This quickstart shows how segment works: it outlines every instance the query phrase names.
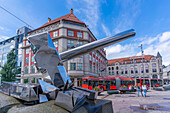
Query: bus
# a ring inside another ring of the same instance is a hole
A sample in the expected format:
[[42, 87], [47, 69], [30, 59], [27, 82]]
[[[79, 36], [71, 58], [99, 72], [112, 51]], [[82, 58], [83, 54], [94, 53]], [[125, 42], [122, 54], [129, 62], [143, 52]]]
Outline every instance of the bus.
[[[158, 87], [162, 86], [162, 80], [160, 79], [151, 79], [151, 87]], [[140, 85], [138, 84], [142, 85], [145, 80], [145, 82], [146, 86], [149, 87], [150, 87], [149, 79], [137, 78], [137, 85]]]
[[82, 78], [83, 82], [82, 84], [82, 88], [90, 89], [91, 91], [94, 87], [98, 86], [101, 90], [114, 90], [118, 89], [123, 86], [125, 86], [129, 88], [130, 86], [134, 86], [134, 80], [133, 78], [121, 77], [86, 77]]

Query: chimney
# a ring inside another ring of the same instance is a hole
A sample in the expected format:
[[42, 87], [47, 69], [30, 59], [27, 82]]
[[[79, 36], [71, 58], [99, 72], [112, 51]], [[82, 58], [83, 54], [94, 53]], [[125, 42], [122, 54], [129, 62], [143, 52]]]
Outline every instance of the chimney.
[[71, 7], [70, 13], [73, 14], [73, 9]]
[[48, 22], [52, 21], [50, 20], [52, 19], [48, 17]]

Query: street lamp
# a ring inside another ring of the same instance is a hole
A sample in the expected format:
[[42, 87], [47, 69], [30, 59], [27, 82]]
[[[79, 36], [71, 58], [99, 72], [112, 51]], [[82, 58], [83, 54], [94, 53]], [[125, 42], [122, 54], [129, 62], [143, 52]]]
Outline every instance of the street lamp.
[[145, 83], [144, 74], [144, 69], [143, 60], [143, 56], [144, 50], [143, 52], [142, 44], [139, 46], [137, 46], [141, 48], [142, 60], [143, 72], [143, 83]]

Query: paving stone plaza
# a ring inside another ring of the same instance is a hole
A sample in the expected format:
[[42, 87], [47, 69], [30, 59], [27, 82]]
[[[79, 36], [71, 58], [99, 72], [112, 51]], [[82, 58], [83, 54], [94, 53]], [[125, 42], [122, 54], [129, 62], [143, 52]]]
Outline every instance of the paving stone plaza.
[[[108, 95], [107, 92], [103, 92], [100, 97], [99, 95], [98, 98], [98, 99], [102, 99], [111, 100], [113, 105], [114, 113], [170, 113], [170, 90], [166, 91], [158, 91], [152, 90], [147, 92], [147, 97], [141, 97], [137, 97], [137, 92], [135, 92], [124, 94], [116, 94]], [[53, 100], [43, 103], [35, 105], [23, 105], [23, 103], [12, 97], [0, 93], [0, 113], [68, 113], [67, 111], [55, 105], [54, 104], [54, 100]]]
[[104, 99], [111, 100], [113, 105], [114, 113], [170, 113], [170, 90], [166, 91], [158, 91], [152, 90], [147, 92], [147, 97], [142, 97], [141, 94], [138, 98], [137, 93], [138, 92], [133, 93], [123, 94], [116, 94], [108, 95], [105, 91], [103, 95], [104, 96], [99, 96], [98, 98]]

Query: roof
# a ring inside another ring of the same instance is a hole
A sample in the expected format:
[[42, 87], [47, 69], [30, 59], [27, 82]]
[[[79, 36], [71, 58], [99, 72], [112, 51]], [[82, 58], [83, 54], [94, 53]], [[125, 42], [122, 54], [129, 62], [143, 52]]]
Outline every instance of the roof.
[[[133, 61], [134, 58], [136, 62], [141, 62], [142, 58], [142, 56], [131, 56], [133, 57], [128, 57], [124, 58], [114, 59], [108, 60], [108, 65], [109, 63], [112, 64], [112, 63], [115, 64], [117, 62], [121, 63], [121, 62], [125, 63], [126, 60], [126, 63], [131, 63], [129, 62]], [[151, 58], [151, 57], [155, 57], [152, 55], [144, 55], [143, 61], [144, 60], [145, 62], [145, 58], [148, 62]]]
[[73, 13], [73, 9], [71, 9], [70, 13], [61, 17], [57, 18], [46, 23], [40, 27], [36, 29], [29, 32], [30, 33], [34, 31], [38, 30], [49, 25], [59, 22], [60, 20], [64, 20], [77, 23], [80, 24], [81, 24], [85, 25], [85, 23], [79, 20]]
[[161, 58], [162, 57], [158, 51], [156, 58]]

